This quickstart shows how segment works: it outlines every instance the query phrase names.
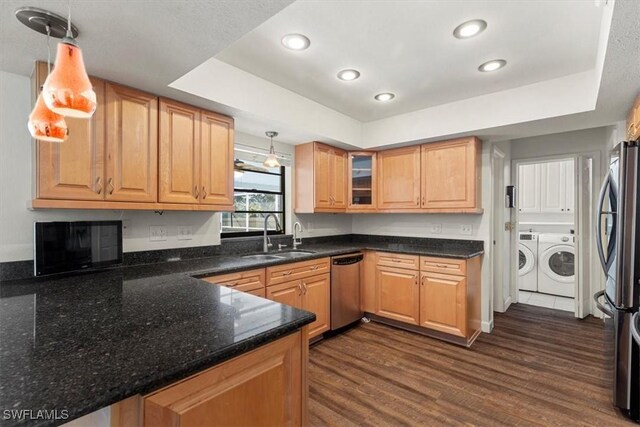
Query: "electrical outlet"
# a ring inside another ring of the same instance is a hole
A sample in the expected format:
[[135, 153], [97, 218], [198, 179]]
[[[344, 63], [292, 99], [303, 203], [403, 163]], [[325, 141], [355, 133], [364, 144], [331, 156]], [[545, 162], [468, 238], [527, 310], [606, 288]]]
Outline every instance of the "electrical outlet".
[[130, 220], [127, 219], [122, 221], [122, 233], [123, 237], [127, 237], [131, 236], [132, 228], [131, 224], [131, 220]]
[[166, 241], [167, 239], [167, 231], [166, 226], [150, 226], [150, 241]]
[[464, 224], [460, 225], [460, 234], [465, 235], [471, 235], [473, 231], [473, 228], [471, 224]]
[[178, 234], [177, 239], [180, 240], [192, 240], [193, 237], [192, 232], [192, 227], [190, 226], [178, 226]]
[[430, 224], [430, 232], [433, 234], [438, 234], [442, 233], [442, 225], [438, 223], [434, 223]]

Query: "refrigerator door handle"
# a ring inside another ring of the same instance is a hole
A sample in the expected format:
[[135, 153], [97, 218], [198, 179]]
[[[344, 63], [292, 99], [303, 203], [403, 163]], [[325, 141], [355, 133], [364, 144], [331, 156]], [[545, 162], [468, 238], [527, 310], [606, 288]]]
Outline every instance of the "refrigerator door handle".
[[632, 318], [631, 325], [631, 332], [634, 339], [639, 346], [640, 344], [640, 312], [636, 312], [633, 316]]
[[599, 299], [605, 295], [605, 290], [603, 290], [598, 292], [593, 295], [593, 298], [598, 309], [603, 313], [608, 316], [612, 318], [614, 317], [614, 313], [608, 308], [604, 305], [600, 303]]
[[609, 172], [602, 185], [599, 195], [597, 207], [596, 220], [596, 245], [599, 257], [603, 270], [607, 273], [607, 261], [605, 257], [602, 239], [602, 222], [601, 218], [604, 214], [603, 209], [606, 191], [610, 184], [611, 177]]

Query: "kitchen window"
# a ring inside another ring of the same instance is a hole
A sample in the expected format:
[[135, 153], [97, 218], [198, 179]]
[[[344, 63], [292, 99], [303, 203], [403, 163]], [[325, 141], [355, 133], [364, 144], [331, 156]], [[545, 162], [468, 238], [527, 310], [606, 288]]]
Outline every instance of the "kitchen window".
[[[221, 237], [259, 236], [263, 234], [264, 226], [264, 219], [267, 214], [272, 213], [276, 215], [281, 226], [284, 227], [285, 217], [285, 170], [284, 166], [276, 168], [265, 168], [262, 164], [257, 162], [236, 160], [234, 175], [234, 202], [235, 212], [226, 212], [221, 214]], [[270, 218], [268, 222], [268, 235], [285, 234], [283, 229], [277, 230], [274, 219]]]

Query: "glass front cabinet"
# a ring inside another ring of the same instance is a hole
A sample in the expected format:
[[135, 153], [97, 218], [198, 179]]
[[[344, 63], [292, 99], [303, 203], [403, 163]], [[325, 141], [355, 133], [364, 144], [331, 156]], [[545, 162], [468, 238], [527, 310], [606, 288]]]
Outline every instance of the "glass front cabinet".
[[376, 153], [370, 152], [349, 152], [349, 166], [348, 171], [349, 175], [348, 186], [349, 201], [348, 210], [353, 211], [367, 211], [376, 209]]

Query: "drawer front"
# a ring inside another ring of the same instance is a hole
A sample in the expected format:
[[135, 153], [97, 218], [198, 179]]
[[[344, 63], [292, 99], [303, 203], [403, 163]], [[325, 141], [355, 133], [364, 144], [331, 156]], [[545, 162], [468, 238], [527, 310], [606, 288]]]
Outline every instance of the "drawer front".
[[409, 269], [414, 270], [419, 270], [419, 256], [415, 255], [411, 255], [391, 253], [381, 252], [377, 252], [377, 260], [376, 265], [381, 266], [385, 266], [389, 267]]
[[247, 292], [264, 288], [265, 284], [265, 269], [260, 269], [250, 270], [226, 274], [212, 276], [201, 279], [208, 282], [236, 289], [240, 291]]
[[425, 271], [438, 273], [449, 274], [464, 276], [466, 275], [466, 260], [422, 256], [420, 259], [420, 267], [421, 271]]
[[270, 267], [267, 267], [266, 272], [266, 285], [270, 286], [307, 277], [328, 273], [330, 272], [330, 262], [329, 258], [322, 258], [313, 260], [287, 264]]

